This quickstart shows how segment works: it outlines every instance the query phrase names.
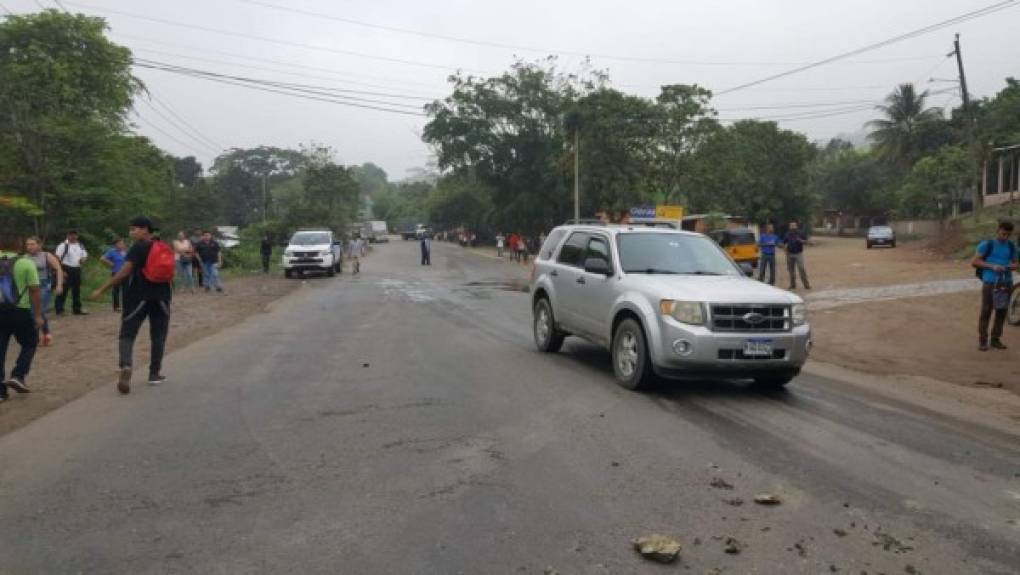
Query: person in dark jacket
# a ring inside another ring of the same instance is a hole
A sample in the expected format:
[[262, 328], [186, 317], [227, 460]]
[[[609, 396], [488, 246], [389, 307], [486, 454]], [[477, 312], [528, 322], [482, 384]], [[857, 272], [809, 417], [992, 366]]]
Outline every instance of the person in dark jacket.
[[263, 235], [260, 246], [260, 250], [263, 270], [264, 273], [269, 273], [270, 261], [273, 246], [268, 235]]
[[784, 242], [786, 246], [787, 260], [787, 268], [790, 280], [790, 289], [795, 290], [797, 286], [795, 273], [795, 269], [799, 274], [805, 289], [811, 289], [806, 273], [803, 256], [803, 251], [806, 238], [800, 230], [797, 222], [791, 222], [788, 230], [784, 238]]

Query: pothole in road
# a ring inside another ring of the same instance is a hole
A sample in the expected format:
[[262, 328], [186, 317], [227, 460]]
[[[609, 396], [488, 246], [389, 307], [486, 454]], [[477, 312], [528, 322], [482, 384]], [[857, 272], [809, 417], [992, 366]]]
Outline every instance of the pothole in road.
[[528, 283], [524, 281], [476, 281], [463, 284], [467, 289], [492, 290], [497, 290], [528, 293], [530, 291], [530, 287]]

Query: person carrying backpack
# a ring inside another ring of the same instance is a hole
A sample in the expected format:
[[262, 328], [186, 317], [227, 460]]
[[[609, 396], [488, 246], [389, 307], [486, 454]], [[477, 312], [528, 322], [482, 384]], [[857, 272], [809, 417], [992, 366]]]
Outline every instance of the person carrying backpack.
[[[975, 272], [982, 282], [982, 295], [978, 330], [980, 351], [988, 351], [989, 347], [1003, 350], [1008, 348], [1001, 341], [1004, 323], [1006, 318], [1012, 282], [1012, 272], [1018, 268], [1017, 247], [1010, 239], [1014, 229], [1012, 222], [1002, 221], [998, 226], [995, 239], [982, 241], [977, 247], [976, 254], [972, 261]], [[991, 331], [990, 343], [988, 330], [993, 308], [995, 313], [995, 319]]]
[[[0, 401], [7, 400], [9, 388], [21, 393], [29, 393], [26, 381], [39, 340], [39, 331], [43, 326], [41, 289], [36, 267], [32, 260], [18, 256], [22, 245], [21, 237], [3, 235], [0, 239], [0, 381]], [[20, 351], [10, 377], [6, 377], [5, 357], [12, 336], [20, 346]]]
[[134, 242], [127, 255], [120, 271], [91, 293], [91, 299], [95, 300], [113, 286], [127, 281], [123, 296], [124, 301], [119, 339], [119, 366], [120, 370], [117, 388], [121, 394], [129, 394], [132, 375], [132, 357], [135, 340], [143, 322], [148, 317], [151, 342], [151, 352], [148, 381], [150, 385], [157, 385], [167, 380], [162, 374], [162, 362], [169, 328], [172, 285], [175, 269], [174, 250], [166, 243], [152, 238], [156, 229], [148, 218], [139, 216], [129, 223], [129, 235]]
[[80, 242], [78, 231], [74, 229], [68, 231], [65, 241], [58, 245], [55, 251], [55, 255], [62, 266], [65, 280], [64, 285], [66, 289], [55, 298], [55, 313], [59, 316], [64, 314], [66, 298], [70, 294], [72, 298], [72, 310], [74, 315], [88, 315], [82, 306], [81, 295], [81, 288], [83, 281], [83, 267], [88, 257], [88, 253]]

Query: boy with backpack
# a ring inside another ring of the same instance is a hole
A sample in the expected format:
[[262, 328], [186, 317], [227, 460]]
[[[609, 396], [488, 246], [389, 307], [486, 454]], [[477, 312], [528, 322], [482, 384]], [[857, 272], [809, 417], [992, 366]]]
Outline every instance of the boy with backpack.
[[[1001, 341], [1012, 285], [1012, 271], [1018, 268], [1017, 248], [1010, 238], [1014, 229], [1012, 222], [1002, 221], [998, 226], [995, 239], [982, 241], [977, 247], [976, 254], [972, 261], [975, 273], [982, 282], [982, 296], [979, 320], [979, 351], [988, 351], [989, 347], [1003, 350], [1008, 348]], [[993, 308], [995, 313], [995, 319], [992, 327], [990, 344], [988, 330]]]
[[148, 381], [150, 385], [157, 385], [167, 380], [161, 373], [162, 363], [169, 326], [172, 285], [175, 269], [174, 250], [167, 244], [152, 237], [156, 229], [148, 218], [138, 216], [129, 223], [129, 235], [134, 242], [127, 255], [121, 270], [90, 295], [93, 300], [97, 299], [112, 286], [127, 282], [123, 296], [124, 301], [119, 338], [119, 376], [117, 388], [121, 394], [129, 394], [132, 374], [132, 356], [134, 343], [141, 325], [147, 317], [149, 321], [151, 344], [151, 352]]
[[[21, 393], [29, 393], [26, 381], [39, 340], [39, 330], [43, 327], [41, 289], [36, 267], [32, 260], [20, 257], [18, 253], [22, 245], [21, 238], [3, 235], [0, 239], [0, 381], [0, 401], [7, 400], [9, 388]], [[6, 378], [5, 360], [11, 336], [15, 339], [21, 348], [10, 378]]]

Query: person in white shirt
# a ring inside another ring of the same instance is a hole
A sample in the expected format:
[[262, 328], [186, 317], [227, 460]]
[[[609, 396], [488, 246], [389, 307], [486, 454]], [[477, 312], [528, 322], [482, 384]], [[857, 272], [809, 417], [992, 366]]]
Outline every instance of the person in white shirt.
[[496, 236], [497, 246], [497, 256], [502, 258], [505, 244], [505, 237], [501, 233]]
[[74, 315], [88, 315], [82, 307], [81, 293], [82, 277], [82, 268], [88, 257], [88, 253], [80, 242], [77, 230], [73, 229], [67, 232], [66, 240], [58, 245], [54, 253], [63, 270], [65, 279], [64, 284], [65, 290], [55, 298], [55, 311], [58, 316], [63, 315], [67, 296], [70, 291], [72, 298], [72, 310]]

